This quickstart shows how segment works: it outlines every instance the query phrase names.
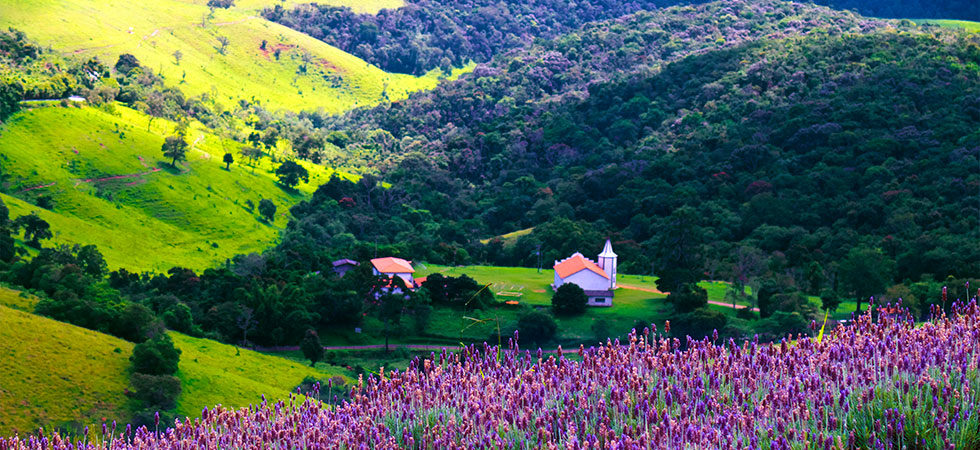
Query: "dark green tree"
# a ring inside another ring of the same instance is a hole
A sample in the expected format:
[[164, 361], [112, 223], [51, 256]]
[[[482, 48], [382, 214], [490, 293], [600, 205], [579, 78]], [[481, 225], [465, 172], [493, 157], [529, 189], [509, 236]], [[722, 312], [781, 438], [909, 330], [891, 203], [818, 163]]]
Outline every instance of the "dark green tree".
[[701, 279], [702, 262], [701, 253], [704, 236], [704, 231], [699, 225], [698, 212], [693, 208], [686, 205], [675, 210], [667, 219], [660, 243], [658, 247], [659, 251], [657, 263], [659, 278], [656, 284], [661, 291], [672, 292], [685, 284], [696, 283]]
[[277, 209], [276, 205], [270, 200], [266, 199], [261, 199], [258, 205], [258, 211], [261, 216], [271, 223], [273, 220], [276, 213]]
[[161, 333], [155, 337], [147, 340], [134, 346], [133, 353], [130, 359], [131, 360], [134, 372], [152, 375], [172, 375], [178, 371], [179, 358], [181, 351], [174, 347], [173, 343], [169, 336]]
[[838, 293], [831, 289], [826, 289], [821, 293], [821, 297], [822, 308], [826, 311], [831, 312], [835, 312], [838, 308], [841, 303], [841, 299]]
[[685, 283], [670, 293], [667, 298], [667, 302], [672, 304], [675, 310], [679, 313], [688, 313], [707, 306], [708, 297], [706, 290], [695, 283]]
[[163, 313], [162, 318], [167, 327], [172, 330], [187, 334], [194, 334], [194, 326], [192, 313], [190, 307], [184, 303], [178, 303], [169, 308]]
[[116, 63], [114, 67], [117, 72], [122, 75], [127, 75], [134, 69], [140, 67], [140, 64], [137, 58], [131, 54], [121, 54], [118, 58]]
[[161, 149], [165, 157], [172, 159], [172, 165], [175, 169], [177, 161], [182, 161], [186, 159], [186, 155], [189, 146], [182, 135], [178, 134], [179, 135], [170, 136], [166, 137]]
[[307, 183], [309, 180], [309, 174], [307, 170], [295, 161], [288, 160], [284, 162], [277, 168], [275, 173], [278, 178], [280, 183], [290, 188], [294, 188], [299, 184], [300, 180]]
[[20, 216], [13, 221], [13, 227], [17, 230], [23, 229], [24, 233], [24, 238], [28, 240], [28, 245], [36, 248], [40, 246], [40, 240], [50, 239], [54, 235], [50, 230], [50, 225], [39, 216], [36, 211], [28, 215]]
[[302, 351], [305, 357], [311, 361], [311, 367], [315, 366], [315, 364], [323, 358], [324, 352], [320, 339], [316, 331], [312, 329], [308, 329], [300, 345]]
[[131, 396], [136, 399], [142, 401], [145, 407], [166, 410], [174, 408], [177, 400], [181, 392], [180, 380], [176, 377], [171, 375], [153, 375], [135, 372], [130, 377]]
[[887, 287], [890, 286], [896, 270], [895, 262], [880, 250], [866, 247], [855, 247], [850, 250], [840, 265], [839, 273], [840, 281], [844, 288], [856, 297], [857, 303], [857, 312], [861, 311], [862, 301], [868, 299], [873, 295], [884, 293]]
[[230, 170], [230, 164], [234, 163], [234, 158], [232, 154], [233, 153], [225, 153], [223, 157], [223, 161], [226, 165], [226, 170]]
[[15, 241], [12, 235], [13, 229], [13, 223], [9, 217], [9, 211], [5, 204], [0, 199], [0, 261], [5, 262], [11, 262], [16, 254]]
[[519, 318], [518, 325], [519, 336], [520, 341], [529, 343], [533, 346], [540, 346], [552, 340], [557, 332], [557, 325], [552, 316], [540, 311], [533, 311]]
[[587, 298], [583, 289], [579, 286], [573, 283], [565, 283], [558, 287], [553, 296], [551, 301], [553, 310], [556, 315], [578, 315], [584, 313], [587, 305]]

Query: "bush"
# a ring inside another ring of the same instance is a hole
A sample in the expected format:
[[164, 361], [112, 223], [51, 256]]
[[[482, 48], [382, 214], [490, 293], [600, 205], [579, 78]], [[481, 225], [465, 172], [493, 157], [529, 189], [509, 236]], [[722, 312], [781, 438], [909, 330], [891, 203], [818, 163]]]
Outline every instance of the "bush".
[[178, 369], [180, 350], [175, 348], [172, 341], [168, 335], [164, 334], [160, 334], [154, 338], [136, 345], [130, 358], [134, 372], [152, 375], [173, 375]]
[[187, 334], [195, 334], [192, 314], [189, 306], [183, 303], [179, 303], [169, 308], [163, 315], [164, 322], [169, 329]]
[[147, 408], [157, 408], [165, 410], [170, 409], [175, 407], [177, 399], [181, 392], [180, 380], [176, 377], [171, 375], [153, 375], [141, 373], [132, 373], [130, 380], [130, 385], [132, 389], [130, 396], [143, 402]]
[[553, 310], [556, 315], [578, 315], [584, 313], [587, 305], [587, 298], [583, 289], [578, 285], [571, 283], [565, 283], [558, 287], [552, 298], [552, 306]]
[[775, 311], [771, 316], [756, 323], [755, 328], [761, 339], [768, 340], [777, 340], [788, 334], [806, 334], [809, 330], [809, 320], [798, 312]]
[[680, 313], [689, 313], [707, 305], [707, 291], [693, 283], [686, 283], [681, 285], [675, 290], [670, 293], [667, 298], [667, 302], [672, 304], [675, 310]]
[[519, 339], [524, 342], [530, 343], [534, 346], [540, 346], [548, 342], [554, 338], [557, 330], [557, 325], [554, 319], [548, 314], [538, 311], [533, 311], [520, 318], [518, 322]]
[[723, 312], [712, 310], [706, 307], [702, 307], [689, 312], [675, 316], [671, 323], [671, 334], [678, 338], [683, 342], [685, 337], [689, 336], [693, 339], [698, 340], [711, 335], [716, 329], [720, 332], [724, 329], [728, 321], [728, 316]]
[[311, 367], [315, 366], [316, 362], [322, 360], [324, 355], [324, 350], [316, 330], [308, 329], [305, 334], [305, 336], [301, 342], [300, 347], [305, 357], [311, 361]]

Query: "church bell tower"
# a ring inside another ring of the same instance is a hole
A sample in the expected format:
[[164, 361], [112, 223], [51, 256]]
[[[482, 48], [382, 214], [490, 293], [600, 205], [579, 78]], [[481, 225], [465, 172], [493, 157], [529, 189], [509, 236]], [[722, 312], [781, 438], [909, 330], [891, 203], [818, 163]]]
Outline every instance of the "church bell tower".
[[606, 273], [610, 278], [610, 290], [614, 290], [617, 286], [616, 282], [617, 266], [618, 255], [613, 252], [610, 240], [607, 239], [603, 250], [597, 257], [599, 265]]

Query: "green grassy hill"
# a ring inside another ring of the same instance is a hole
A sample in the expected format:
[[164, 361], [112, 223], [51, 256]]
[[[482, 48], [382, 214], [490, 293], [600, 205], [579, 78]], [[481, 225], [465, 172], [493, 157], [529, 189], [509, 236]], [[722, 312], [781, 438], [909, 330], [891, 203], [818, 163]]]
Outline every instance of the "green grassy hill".
[[[435, 71], [424, 77], [387, 73], [351, 55], [311, 37], [261, 18], [257, 11], [262, 7], [274, 5], [274, 1], [245, 1], [230, 9], [216, 9], [212, 15], [204, 0], [157, 0], [149, 2], [132, 2], [121, 0], [0, 0], [0, 26], [22, 29], [33, 39], [58, 51], [83, 57], [94, 56], [111, 65], [121, 53], [132, 53], [143, 64], [164, 77], [168, 85], [176, 86], [191, 96], [206, 93], [228, 106], [238, 99], [256, 100], [274, 109], [323, 109], [329, 112], [341, 112], [355, 107], [375, 104], [385, 99], [401, 99], [414, 91], [434, 87], [440, 76]], [[371, 13], [379, 8], [400, 6], [400, 1], [372, 0], [358, 8]], [[229, 42], [224, 54], [219, 52], [218, 36], [225, 36]], [[338, 4], [362, 5], [362, 2], [334, 1]], [[173, 55], [178, 49], [182, 55], [179, 64]]]
[[958, 28], [968, 31], [980, 33], [980, 22], [957, 20], [933, 19], [913, 19], [913, 21], [919, 24], [931, 24], [949, 28]]
[[[107, 335], [28, 313], [17, 309], [32, 309], [35, 299], [18, 291], [0, 287], [0, 361], [0, 436], [11, 435], [14, 431], [29, 432], [41, 426], [49, 429], [69, 423], [94, 424], [106, 420], [129, 421], [132, 405], [124, 393], [128, 385], [132, 343]], [[285, 398], [307, 375], [320, 379], [339, 376], [341, 370], [321, 364], [313, 368], [299, 362], [246, 350], [208, 340], [171, 333], [174, 343], [182, 351], [178, 374], [183, 392], [178, 400], [177, 413], [182, 416], [198, 417], [203, 407], [220, 404], [234, 408], [259, 403], [263, 394], [271, 401]]]
[[[194, 145], [178, 171], [173, 169], [160, 152], [165, 135], [172, 134], [174, 125], [158, 118], [147, 131], [148, 117], [125, 107], [115, 107], [116, 115], [94, 108], [41, 107], [15, 114], [0, 129], [1, 162], [5, 176], [2, 197], [14, 216], [36, 211], [51, 224], [55, 242], [97, 244], [112, 268], [162, 271], [176, 265], [198, 269], [206, 268], [237, 254], [263, 250], [274, 243], [289, 207], [327, 180], [331, 172], [323, 167], [306, 164], [311, 173], [310, 181], [299, 186], [298, 192], [286, 191], [277, 184], [268, 158], [251, 168], [237, 152], [238, 144], [223, 140], [200, 129], [191, 130], [187, 139]], [[256, 205], [261, 198], [271, 199], [279, 208], [273, 225], [261, 221], [256, 212], [248, 210], [246, 200]], [[226, 171], [221, 160], [225, 151], [231, 151], [240, 162]], [[49, 211], [33, 205], [41, 194], [53, 198], [53, 208]]]
[[[6, 307], [0, 305], [0, 397], [0, 435], [11, 435], [15, 430], [22, 433], [32, 431], [42, 426], [49, 430], [69, 422], [98, 423], [103, 419], [129, 420], [130, 401], [124, 394], [128, 381], [129, 358], [133, 344], [113, 337]], [[6, 303], [9, 292], [5, 292], [0, 303]]]
[[182, 353], [177, 375], [181, 380], [182, 392], [177, 405], [178, 414], [190, 417], [199, 417], [202, 406], [221, 404], [228, 407], [239, 407], [260, 403], [262, 394], [271, 401], [286, 398], [307, 376], [322, 379], [340, 375], [340, 369], [329, 368], [324, 364], [318, 364], [316, 369], [296, 361], [238, 348], [211, 340], [195, 338], [176, 333], [170, 335]]

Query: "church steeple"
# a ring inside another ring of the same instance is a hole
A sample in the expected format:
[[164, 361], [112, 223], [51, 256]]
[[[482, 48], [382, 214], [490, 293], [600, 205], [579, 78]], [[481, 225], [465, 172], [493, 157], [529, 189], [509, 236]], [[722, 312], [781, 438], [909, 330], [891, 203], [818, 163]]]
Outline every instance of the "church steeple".
[[610, 289], [616, 289], [616, 279], [618, 255], [613, 252], [611, 242], [608, 238], [602, 251], [598, 256], [598, 262], [600, 267], [609, 275], [610, 281]]

